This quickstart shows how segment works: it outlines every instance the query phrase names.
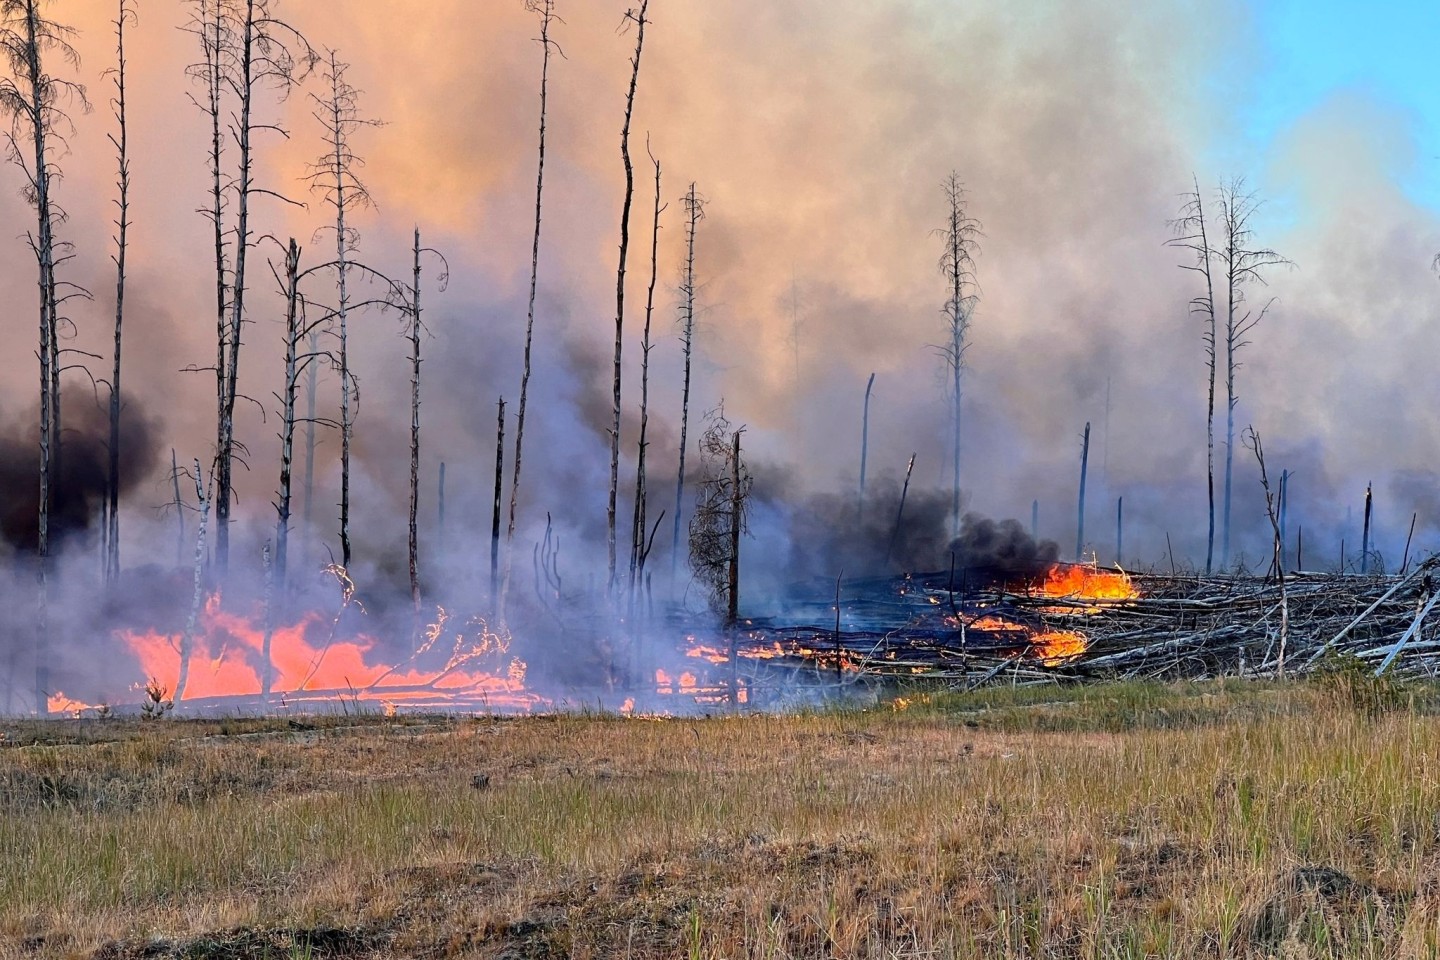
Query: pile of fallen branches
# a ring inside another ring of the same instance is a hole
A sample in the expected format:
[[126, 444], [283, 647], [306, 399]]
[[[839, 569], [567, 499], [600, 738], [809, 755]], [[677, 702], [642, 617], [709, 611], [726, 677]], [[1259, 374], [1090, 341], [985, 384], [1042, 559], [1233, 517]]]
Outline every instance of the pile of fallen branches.
[[[966, 590], [950, 573], [850, 583], [838, 598], [798, 600], [784, 619], [747, 621], [735, 649], [740, 661], [765, 661], [768, 670], [840, 682], [918, 675], [967, 688], [989, 683], [1303, 675], [1347, 656], [1377, 674], [1432, 677], [1440, 672], [1440, 615], [1429, 617], [1440, 601], [1440, 557], [1432, 557], [1403, 575], [1345, 575], [1299, 571], [1278, 579], [1240, 576], [1132, 576], [1140, 596], [1120, 601], [1052, 597], [1024, 590]], [[1049, 641], [1059, 634], [1083, 637], [1083, 651], [1055, 655]]]

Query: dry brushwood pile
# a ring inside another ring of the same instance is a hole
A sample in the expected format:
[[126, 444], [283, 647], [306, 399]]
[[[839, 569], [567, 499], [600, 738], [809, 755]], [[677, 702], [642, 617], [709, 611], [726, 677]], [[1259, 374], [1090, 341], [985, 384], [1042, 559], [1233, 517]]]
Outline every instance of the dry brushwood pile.
[[845, 683], [918, 676], [962, 686], [1112, 679], [1195, 679], [1226, 675], [1271, 676], [1306, 673], [1339, 656], [1352, 657], [1375, 673], [1433, 677], [1440, 662], [1440, 617], [1429, 617], [1440, 596], [1435, 570], [1440, 557], [1433, 557], [1399, 575], [1344, 575], [1314, 572], [1289, 573], [1282, 582], [1274, 577], [1134, 575], [1075, 566], [1077, 589], [1069, 594], [1051, 587], [968, 590], [949, 573], [861, 581], [841, 586], [838, 619], [835, 598], [796, 601], [787, 620], [751, 620], [735, 645], [739, 661], [755, 663], [757, 687], [781, 671], [796, 681], [808, 675]]

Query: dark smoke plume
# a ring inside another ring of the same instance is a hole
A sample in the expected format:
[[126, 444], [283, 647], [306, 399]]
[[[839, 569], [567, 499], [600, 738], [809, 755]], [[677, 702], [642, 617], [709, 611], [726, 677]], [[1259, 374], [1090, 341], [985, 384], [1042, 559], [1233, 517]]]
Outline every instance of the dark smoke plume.
[[[69, 393], [63, 398], [63, 431], [57, 470], [52, 477], [50, 536], [56, 545], [87, 534], [99, 515], [107, 483], [108, 414], [89, 393]], [[34, 406], [0, 424], [0, 541], [17, 551], [34, 552], [38, 541], [39, 471], [39, 406]], [[158, 432], [155, 420], [136, 403], [126, 403], [121, 412], [120, 496], [124, 496], [155, 467], [158, 460]]]
[[949, 569], [953, 557], [957, 574], [963, 572], [970, 583], [993, 583], [1039, 577], [1058, 559], [1059, 549], [1054, 541], [1033, 539], [1017, 520], [996, 521], [971, 512], [963, 516], [959, 537], [950, 539], [950, 494], [946, 491], [911, 489], [900, 512], [901, 485], [891, 481], [867, 492], [863, 516], [854, 495], [820, 494], [807, 498], [792, 510], [789, 566], [792, 579], [837, 575], [860, 576]]

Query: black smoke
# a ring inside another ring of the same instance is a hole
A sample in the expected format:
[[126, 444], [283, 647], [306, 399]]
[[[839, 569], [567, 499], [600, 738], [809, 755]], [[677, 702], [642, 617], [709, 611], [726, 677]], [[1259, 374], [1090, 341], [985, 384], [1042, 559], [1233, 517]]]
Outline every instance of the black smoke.
[[[62, 399], [62, 433], [58, 451], [51, 450], [58, 466], [53, 475], [49, 530], [53, 546], [87, 536], [100, 514], [107, 485], [109, 424], [107, 411], [93, 394], [70, 391]], [[39, 469], [39, 412], [37, 404], [0, 423], [0, 541], [19, 552], [33, 552], [38, 545]], [[120, 420], [121, 454], [119, 468], [121, 498], [154, 469], [159, 457], [157, 422], [136, 403], [123, 405]]]
[[962, 517], [958, 537], [952, 537], [951, 492], [909, 489], [901, 511], [902, 486], [895, 482], [883, 482], [868, 490], [862, 510], [856, 495], [819, 494], [807, 497], [790, 509], [789, 579], [802, 580], [845, 573], [847, 577], [946, 570], [952, 565], [972, 584], [989, 584], [1040, 577], [1058, 558], [1059, 546], [1051, 540], [1036, 540], [1016, 519], [995, 520], [970, 512]]

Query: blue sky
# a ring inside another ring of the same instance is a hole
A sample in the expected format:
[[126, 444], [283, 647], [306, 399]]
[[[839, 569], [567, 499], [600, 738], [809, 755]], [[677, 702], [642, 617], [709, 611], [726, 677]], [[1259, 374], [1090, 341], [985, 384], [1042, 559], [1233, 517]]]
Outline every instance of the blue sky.
[[1394, 173], [1403, 190], [1414, 200], [1440, 212], [1440, 4], [1433, 0], [1383, 0], [1369, 3], [1338, 0], [1250, 0], [1258, 64], [1241, 96], [1239, 122], [1241, 134], [1249, 141], [1243, 151], [1263, 158], [1298, 120], [1337, 94], [1356, 94], [1403, 118], [1415, 140], [1414, 156], [1403, 158]]

